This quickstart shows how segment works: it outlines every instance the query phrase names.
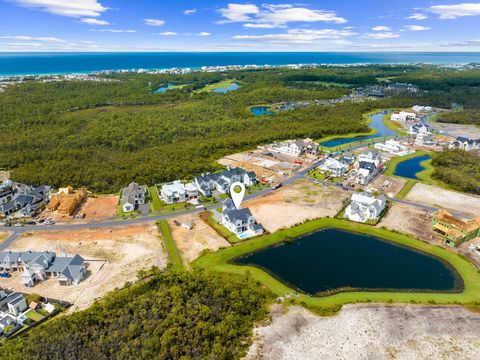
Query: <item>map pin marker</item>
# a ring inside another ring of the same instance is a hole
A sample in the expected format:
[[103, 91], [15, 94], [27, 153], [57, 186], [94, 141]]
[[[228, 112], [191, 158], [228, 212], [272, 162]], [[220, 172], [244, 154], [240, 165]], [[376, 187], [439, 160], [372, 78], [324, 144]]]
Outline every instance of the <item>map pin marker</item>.
[[231, 184], [230, 189], [230, 194], [236, 208], [239, 209], [245, 195], [245, 193], [246, 189], [244, 184], [240, 182], [235, 182]]

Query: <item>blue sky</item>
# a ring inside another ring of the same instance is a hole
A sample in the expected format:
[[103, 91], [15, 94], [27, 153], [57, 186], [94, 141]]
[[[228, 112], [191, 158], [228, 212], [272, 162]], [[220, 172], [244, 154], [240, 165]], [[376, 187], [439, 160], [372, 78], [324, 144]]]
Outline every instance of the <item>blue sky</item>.
[[480, 2], [444, 0], [440, 1], [405, 0], [401, 1], [359, 0], [302, 1], [297, 3], [285, 1], [273, 2], [256, 1], [132, 0], [0, 0], [0, 51], [223, 51], [480, 51]]

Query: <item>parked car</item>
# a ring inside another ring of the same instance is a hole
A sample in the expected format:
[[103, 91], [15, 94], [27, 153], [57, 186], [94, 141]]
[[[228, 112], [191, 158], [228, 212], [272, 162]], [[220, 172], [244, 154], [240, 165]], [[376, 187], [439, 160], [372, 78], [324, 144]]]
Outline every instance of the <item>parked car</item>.
[[55, 223], [52, 219], [48, 219], [46, 220], [45, 220], [44, 224], [47, 225], [54, 225]]
[[36, 225], [36, 222], [34, 221], [28, 221], [24, 224], [29, 225]]
[[8, 273], [6, 272], [5, 272], [1, 273], [0, 272], [0, 277], [3, 278], [8, 278], [12, 276]]
[[25, 225], [22, 223], [16, 223], [12, 226], [17, 227], [22, 227]]
[[10, 223], [5, 223], [4, 226], [6, 227], [10, 227], [13, 225]]
[[282, 183], [278, 183], [278, 184], [272, 186], [272, 190], [275, 190], [283, 186], [283, 185]]

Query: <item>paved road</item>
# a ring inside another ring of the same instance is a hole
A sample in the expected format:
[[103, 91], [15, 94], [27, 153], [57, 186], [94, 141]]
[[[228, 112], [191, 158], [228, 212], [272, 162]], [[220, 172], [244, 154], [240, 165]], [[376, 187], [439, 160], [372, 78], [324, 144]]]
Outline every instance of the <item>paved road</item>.
[[[12, 227], [8, 229], [13, 234], [0, 244], [0, 252], [9, 247], [18, 237], [24, 233], [39, 230], [65, 230], [92, 229], [106, 227], [112, 227], [123, 226], [131, 224], [136, 224], [174, 218], [182, 215], [198, 213], [205, 210], [199, 208], [168, 214], [147, 216], [149, 215], [142, 215], [138, 217], [124, 220], [117, 218], [113, 218], [98, 222], [94, 222], [78, 224], [50, 225], [39, 224], [34, 226], [18, 227], [20, 228]], [[316, 166], [319, 160], [303, 170], [296, 173], [292, 176], [281, 183], [287, 185], [301, 178], [306, 178], [305, 175]], [[356, 150], [374, 143], [383, 142], [384, 137], [370, 139], [366, 142], [360, 143], [347, 149], [349, 151]], [[244, 200], [250, 200], [267, 195], [275, 190], [268, 188], [252, 194], [246, 195]], [[393, 201], [423, 208], [429, 211], [434, 211], [439, 209], [427, 205], [419, 204], [397, 199], [389, 199]], [[207, 210], [212, 210], [217, 208], [220, 204], [213, 204], [206, 207]], [[332, 157], [340, 154], [343, 150], [333, 150], [331, 153]], [[331, 184], [326, 182], [322, 182], [323, 185], [330, 186]], [[409, 138], [407, 137], [399, 138], [399, 140]]]

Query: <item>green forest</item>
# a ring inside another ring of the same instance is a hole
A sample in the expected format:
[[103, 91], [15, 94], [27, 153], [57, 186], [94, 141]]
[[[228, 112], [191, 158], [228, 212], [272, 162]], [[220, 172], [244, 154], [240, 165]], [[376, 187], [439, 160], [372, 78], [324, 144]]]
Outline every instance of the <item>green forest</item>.
[[238, 359], [244, 355], [250, 343], [254, 323], [267, 315], [266, 302], [270, 295], [266, 290], [247, 278], [222, 274], [209, 274], [201, 272], [167, 272], [125, 287], [109, 294], [86, 310], [59, 317], [45, 323], [21, 337], [7, 341], [5, 345], [0, 347], [0, 358], [13, 360], [39, 359], [37, 360], [112, 359]]
[[479, 157], [472, 153], [462, 150], [450, 150], [436, 154], [432, 160], [432, 164], [434, 167], [434, 171], [432, 177], [445, 183], [457, 190], [476, 194], [480, 194], [480, 174]]
[[466, 109], [466, 110], [444, 113], [437, 117], [436, 121], [443, 123], [466, 124], [472, 124], [480, 126], [480, 109]]
[[[310, 137], [316, 140], [325, 136], [368, 131], [361, 114], [376, 108], [411, 106], [417, 104], [449, 107], [452, 102], [460, 102], [467, 108], [480, 107], [480, 99], [477, 95], [480, 87], [480, 71], [451, 71], [429, 66], [363, 66], [359, 67], [326, 67], [298, 70], [279, 69], [259, 71], [234, 71], [222, 73], [195, 73], [184, 75], [154, 75], [129, 73], [103, 75], [104, 81], [64, 81], [47, 83], [31, 80], [8, 88], [0, 97], [0, 170], [12, 170], [13, 180], [37, 184], [85, 186], [98, 193], [116, 192], [131, 181], [150, 184], [190, 177], [205, 171], [213, 171], [220, 167], [215, 161], [227, 154], [255, 147], [259, 144], [289, 138]], [[335, 98], [347, 94], [352, 87], [381, 84], [388, 78], [394, 81], [407, 81], [415, 83], [428, 90], [415, 94], [400, 94], [384, 100], [359, 103], [344, 103], [333, 106], [314, 105], [300, 109], [282, 112], [274, 116], [254, 117], [248, 109], [252, 105], [294, 101]], [[240, 89], [226, 94], [220, 94], [195, 91], [223, 79], [233, 79], [241, 85]], [[162, 94], [154, 93], [155, 89], [168, 83], [183, 86]], [[330, 86], [331, 82], [342, 86]]]

